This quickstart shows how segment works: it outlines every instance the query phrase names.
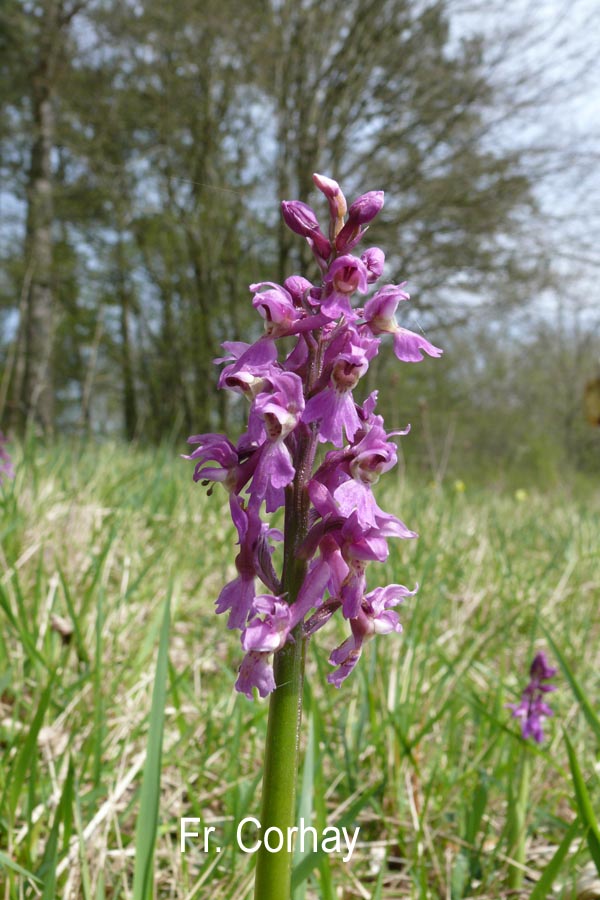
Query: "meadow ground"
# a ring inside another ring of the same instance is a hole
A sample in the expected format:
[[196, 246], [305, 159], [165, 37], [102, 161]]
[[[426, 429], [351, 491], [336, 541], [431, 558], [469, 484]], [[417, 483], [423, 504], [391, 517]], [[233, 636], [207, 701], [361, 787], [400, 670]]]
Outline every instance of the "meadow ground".
[[[506, 491], [474, 487], [464, 475], [465, 486], [413, 486], [390, 479], [380, 502], [421, 533], [418, 541], [397, 543], [372, 585], [399, 582], [421, 588], [400, 610], [405, 633], [372, 640], [355, 672], [339, 691], [326, 684], [328, 650], [343, 636], [333, 623], [314, 638], [308, 657], [300, 809], [318, 825], [360, 825], [359, 844], [350, 862], [316, 853], [298, 868], [296, 899], [528, 897], [553, 855], [558, 866], [553, 888], [538, 895], [560, 898], [579, 896], [594, 848], [593, 809], [600, 806], [597, 715], [600, 692], [600, 497], [598, 490]], [[267, 705], [233, 693], [240, 640], [212, 610], [216, 595], [234, 571], [235, 540], [221, 491], [208, 498], [173, 449], [146, 451], [107, 446], [32, 448], [18, 461], [16, 481], [4, 487], [0, 508], [0, 897], [131, 898], [135, 840], [160, 628], [167, 596], [171, 607], [159, 817], [154, 866], [156, 898], [242, 900], [250, 895], [253, 859], [235, 846], [235, 823], [257, 813]], [[505, 704], [519, 700], [533, 653], [543, 648], [555, 665], [563, 657], [544, 745], [526, 747]], [[180, 816], [197, 816], [214, 823], [222, 853], [193, 846], [180, 854]], [[527, 840], [521, 890], [511, 865], [516, 809], [526, 807]], [[531, 762], [530, 794], [518, 793], [524, 756]], [[563, 729], [570, 739], [581, 775], [576, 792]]]

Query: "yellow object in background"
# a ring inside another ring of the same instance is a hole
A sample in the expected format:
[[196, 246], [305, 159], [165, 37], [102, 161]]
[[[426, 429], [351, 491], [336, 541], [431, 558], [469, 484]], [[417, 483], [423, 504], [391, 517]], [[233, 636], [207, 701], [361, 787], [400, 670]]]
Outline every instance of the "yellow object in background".
[[599, 377], [587, 383], [584, 394], [584, 407], [586, 417], [590, 425], [600, 427], [600, 377]]

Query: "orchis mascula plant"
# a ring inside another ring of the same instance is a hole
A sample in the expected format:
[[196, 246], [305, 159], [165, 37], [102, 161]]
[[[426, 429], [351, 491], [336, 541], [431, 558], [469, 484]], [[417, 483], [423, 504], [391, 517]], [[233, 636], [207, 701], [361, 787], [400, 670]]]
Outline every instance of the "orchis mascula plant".
[[[375, 413], [377, 391], [358, 404], [353, 392], [379, 350], [382, 335], [392, 334], [395, 356], [408, 363], [443, 353], [420, 335], [402, 328], [396, 320], [397, 306], [410, 298], [402, 285], [384, 284], [362, 306], [354, 305], [382, 276], [385, 254], [378, 248], [367, 249], [359, 256], [352, 254], [383, 205], [383, 191], [370, 191], [349, 206], [337, 182], [315, 174], [314, 183], [329, 201], [329, 234], [323, 233], [313, 209], [300, 201], [282, 202], [282, 215], [289, 229], [307, 240], [322, 276], [317, 284], [293, 274], [281, 285], [269, 281], [251, 285], [254, 307], [264, 320], [264, 334], [255, 343], [225, 342], [219, 386], [242, 395], [249, 401], [248, 429], [235, 444], [221, 434], [199, 434], [188, 439], [198, 447], [186, 458], [195, 461], [194, 481], [222, 483], [228, 491], [231, 515], [239, 537], [235, 579], [223, 588], [216, 603], [217, 613], [228, 613], [228, 628], [241, 630], [243, 657], [235, 687], [252, 699], [254, 690], [271, 697], [263, 787], [262, 829], [294, 826], [294, 805], [305, 639], [324, 626], [337, 611], [349, 622], [350, 636], [328, 658], [335, 669], [327, 679], [338, 688], [358, 663], [364, 643], [375, 635], [402, 631], [395, 607], [414, 591], [398, 583], [367, 590], [366, 570], [369, 564], [387, 559], [389, 538], [414, 538], [416, 533], [376, 504], [371, 485], [396, 464], [397, 450], [391, 439], [408, 431], [386, 432], [382, 417]], [[258, 852], [255, 897], [265, 900], [289, 897], [291, 854]], [[266, 517], [285, 506], [283, 534], [271, 526]], [[283, 568], [279, 575], [273, 564], [274, 543], [283, 540]], [[333, 444], [314, 470], [318, 444]], [[265, 592], [257, 592], [257, 580], [263, 583]]]
[[544, 737], [542, 725], [545, 718], [553, 715], [552, 709], [543, 701], [544, 695], [555, 690], [556, 686], [546, 683], [556, 675], [558, 668], [549, 666], [548, 662], [544, 653], [539, 651], [535, 656], [530, 668], [530, 680], [523, 692], [521, 702], [517, 704], [507, 704], [513, 711], [513, 717], [521, 719], [522, 735], [524, 739], [531, 737], [539, 744], [543, 743]]
[[526, 854], [527, 815], [530, 804], [531, 748], [526, 741], [531, 738], [540, 745], [544, 739], [542, 724], [544, 718], [553, 715], [551, 708], [544, 702], [544, 696], [557, 688], [553, 685], [546, 683], [556, 675], [557, 669], [550, 666], [544, 653], [539, 651], [534, 658], [530, 668], [530, 681], [524, 690], [520, 704], [507, 704], [507, 708], [513, 709], [513, 717], [521, 720], [521, 731], [524, 743], [514, 754], [509, 771], [507, 829], [507, 854], [514, 862], [509, 871], [509, 888], [516, 890], [522, 887]]

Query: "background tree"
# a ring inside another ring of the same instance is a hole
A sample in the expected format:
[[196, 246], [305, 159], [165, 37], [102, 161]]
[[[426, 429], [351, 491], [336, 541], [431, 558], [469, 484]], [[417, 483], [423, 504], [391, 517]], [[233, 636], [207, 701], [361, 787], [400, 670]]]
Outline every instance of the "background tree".
[[[580, 141], [572, 154], [524, 125], [533, 110], [570, 94], [564, 78], [544, 76], [551, 62], [541, 57], [540, 29], [496, 12], [494, 33], [487, 31], [491, 8], [461, 8], [456, 0], [410, 3], [405, 0], [312, 0], [246, 3], [228, 0], [123, 3], [89, 0], [84, 8], [55, 0], [9, 0], [0, 27], [5, 52], [1, 64], [0, 164], [6, 185], [0, 199], [9, 209], [2, 226], [4, 271], [0, 292], [6, 335], [0, 349], [6, 367], [0, 382], [0, 417], [8, 399], [22, 427], [30, 419], [47, 431], [55, 424], [154, 440], [221, 427], [237, 408], [216, 395], [213, 359], [222, 340], [250, 338], [248, 283], [278, 264], [280, 278], [310, 266], [310, 256], [275, 228], [276, 199], [295, 196], [312, 203], [312, 171], [328, 172], [355, 189], [367, 170], [372, 186], [386, 188], [387, 204], [371, 240], [397, 249], [386, 261], [389, 280], [408, 278], [417, 311], [408, 327], [425, 328], [436, 343], [460, 348], [448, 327], [459, 323], [465, 351], [483, 335], [472, 361], [476, 369], [487, 357], [490, 388], [497, 335], [516, 329], [516, 311], [531, 310], [554, 335], [552, 321], [543, 308], [575, 250], [544, 225], [550, 221], [543, 188], [576, 163], [579, 174], [594, 145]], [[405, 416], [397, 395], [412, 394], [411, 419], [419, 396], [427, 391], [459, 405], [468, 366], [455, 358], [435, 368], [451, 387], [430, 383], [426, 363], [400, 386], [389, 381], [379, 400], [396, 418]], [[34, 112], [45, 96], [45, 143], [39, 141], [42, 110]], [[555, 204], [556, 222], [570, 218]]]

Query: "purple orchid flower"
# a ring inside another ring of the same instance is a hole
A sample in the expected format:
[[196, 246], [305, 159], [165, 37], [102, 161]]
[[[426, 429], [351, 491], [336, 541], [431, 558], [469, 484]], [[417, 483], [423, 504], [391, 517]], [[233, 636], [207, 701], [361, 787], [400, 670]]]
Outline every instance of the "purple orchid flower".
[[[397, 450], [393, 438], [409, 431], [386, 432], [382, 417], [376, 414], [376, 390], [359, 405], [353, 392], [378, 352], [383, 334], [392, 334], [397, 358], [413, 362], [443, 351], [398, 324], [395, 315], [400, 302], [410, 299], [402, 285], [384, 285], [358, 309], [353, 295], [366, 295], [382, 275], [386, 257], [378, 247], [367, 248], [360, 256], [351, 254], [385, 201], [381, 190], [364, 193], [348, 207], [340, 185], [328, 176], [314, 174], [314, 184], [327, 201], [329, 221], [322, 227], [313, 208], [299, 201], [283, 201], [282, 216], [289, 229], [307, 239], [322, 275], [315, 283], [297, 274], [285, 278], [282, 284], [267, 281], [251, 284], [252, 304], [264, 321], [265, 333], [253, 343], [225, 341], [219, 387], [244, 396], [249, 403], [247, 427], [235, 444], [223, 434], [201, 433], [188, 439], [196, 447], [186, 458], [194, 462], [194, 480], [211, 487], [220, 482], [229, 493], [230, 513], [239, 537], [235, 578], [223, 587], [216, 602], [217, 613], [229, 612], [227, 627], [240, 630], [244, 653], [235, 687], [251, 698], [257, 689], [262, 698], [275, 689], [273, 658], [287, 643], [303, 639], [324, 626], [338, 610], [350, 622], [351, 636], [332, 652], [330, 660], [337, 668], [328, 679], [338, 687], [355, 666], [365, 641], [375, 635], [401, 631], [395, 605], [413, 593], [399, 584], [367, 592], [369, 567], [388, 558], [388, 539], [417, 537], [401, 520], [378, 507], [372, 486], [397, 463]], [[285, 505], [285, 556], [289, 561], [291, 546], [299, 577], [278, 576], [274, 563], [274, 544], [284, 536], [270, 525], [270, 515]], [[318, 442], [333, 444], [319, 464], [314, 464]], [[545, 711], [534, 698], [538, 719]]]
[[284, 440], [295, 428], [304, 410], [304, 401], [301, 378], [292, 372], [282, 372], [266, 380], [267, 389], [256, 396], [250, 418], [255, 417], [263, 421], [266, 440], [257, 452], [257, 460], [249, 492], [255, 504], [259, 504], [266, 499], [266, 512], [273, 512], [282, 506], [284, 501], [283, 489], [292, 482], [295, 472], [290, 451]]
[[222, 370], [217, 387], [231, 390], [252, 399], [263, 389], [265, 379], [277, 372], [276, 362], [277, 358], [277, 350], [274, 342], [265, 337], [251, 345], [240, 342], [228, 342], [223, 345], [227, 352], [228, 356], [217, 359], [215, 363], [231, 362]]
[[556, 690], [556, 686], [545, 683], [556, 675], [557, 668], [549, 666], [544, 652], [539, 652], [535, 656], [530, 668], [530, 680], [523, 692], [521, 702], [517, 704], [507, 704], [507, 707], [513, 710], [513, 717], [521, 720], [522, 735], [524, 739], [531, 737], [539, 744], [544, 741], [543, 724], [544, 718], [552, 716], [554, 711], [542, 700], [545, 694]]
[[400, 633], [402, 629], [398, 616], [392, 609], [407, 596], [412, 596], [417, 592], [417, 587], [412, 591], [402, 585], [393, 584], [384, 588], [380, 587], [372, 591], [363, 598], [357, 614], [350, 622], [352, 635], [331, 653], [329, 661], [332, 665], [338, 666], [337, 670], [328, 676], [328, 681], [339, 688], [343, 682], [354, 669], [361, 655], [364, 643], [378, 634]]
[[364, 262], [356, 257], [348, 254], [334, 260], [325, 276], [324, 281], [331, 291], [322, 304], [320, 309], [330, 318], [338, 318], [343, 315], [352, 318], [353, 312], [348, 299], [356, 291], [363, 294], [367, 293], [369, 272]]
[[[187, 460], [192, 460], [196, 462], [193, 477], [194, 481], [207, 485], [211, 482], [221, 482], [229, 492], [239, 492], [251, 477], [256, 466], [257, 460], [252, 453], [248, 454], [240, 445], [236, 448], [224, 435], [210, 433], [192, 436], [188, 438], [188, 443], [200, 445], [190, 454], [181, 456]], [[211, 466], [210, 462], [218, 464]]]
[[369, 284], [372, 284], [380, 278], [383, 272], [385, 261], [385, 254], [378, 248], [370, 248], [361, 255], [361, 259], [367, 270], [367, 280]]
[[423, 337], [398, 325], [395, 315], [396, 310], [400, 301], [409, 299], [409, 294], [402, 290], [403, 285], [387, 285], [382, 288], [365, 304], [364, 313], [366, 324], [373, 335], [389, 333], [394, 335], [393, 343], [395, 356], [400, 360], [407, 362], [420, 362], [423, 358], [423, 351], [432, 357], [440, 357], [444, 352], [429, 342]]
[[313, 181], [316, 186], [326, 197], [329, 204], [331, 224], [330, 234], [333, 241], [343, 226], [345, 217], [347, 212], [347, 203], [344, 195], [338, 183], [333, 179], [317, 174], [313, 174]]
[[236, 578], [224, 586], [216, 602], [216, 612], [220, 614], [229, 611], [228, 629], [243, 628], [252, 612], [255, 595], [255, 578], [259, 577], [268, 588], [277, 590], [279, 584], [271, 562], [272, 547], [269, 540], [280, 540], [284, 537], [279, 531], [262, 522], [256, 509], [251, 506], [246, 507], [239, 497], [232, 493], [230, 497], [230, 508], [232, 519], [238, 532], [240, 550], [234, 562], [238, 573]]
[[360, 423], [352, 393], [361, 377], [366, 373], [370, 360], [377, 354], [378, 342], [368, 339], [366, 335], [360, 335], [356, 329], [347, 325], [332, 342], [325, 354], [324, 374], [329, 376], [328, 382], [323, 389], [308, 400], [302, 420], [308, 424], [315, 421], [320, 422], [319, 441], [329, 441], [339, 448], [343, 443], [343, 431], [351, 442], [360, 427]]

